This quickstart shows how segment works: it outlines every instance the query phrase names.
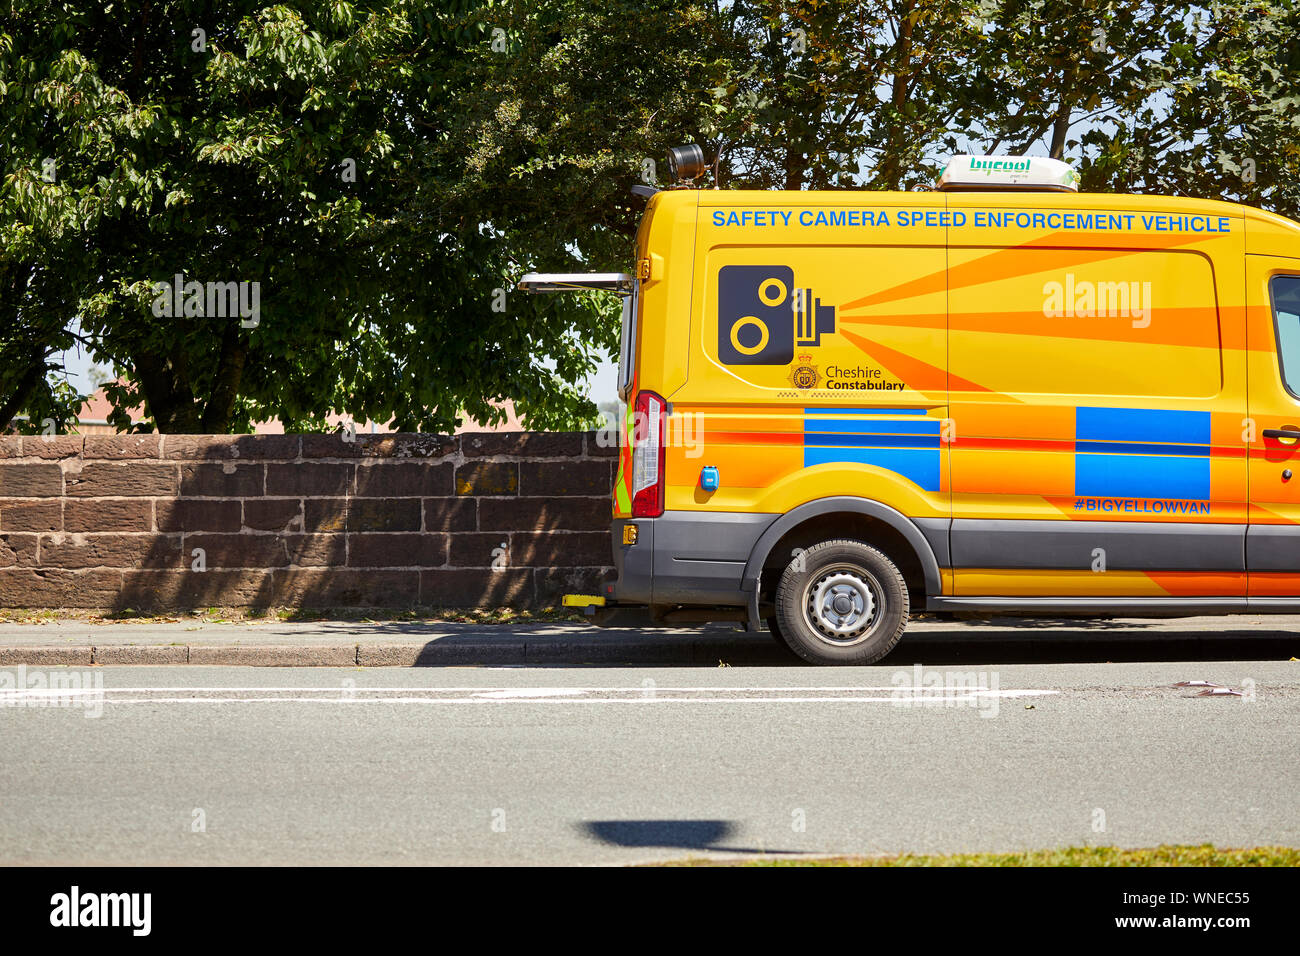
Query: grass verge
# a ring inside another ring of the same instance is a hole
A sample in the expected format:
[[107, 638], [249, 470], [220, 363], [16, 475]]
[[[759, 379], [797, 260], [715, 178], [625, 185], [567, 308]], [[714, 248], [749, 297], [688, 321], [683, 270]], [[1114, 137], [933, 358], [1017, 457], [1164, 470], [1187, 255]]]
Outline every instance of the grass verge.
[[1300, 866], [1300, 849], [1283, 847], [1222, 848], [1206, 845], [1163, 845], [1152, 848], [1126, 849], [1115, 847], [1079, 847], [1011, 853], [982, 853], [939, 855], [849, 856], [715, 860], [696, 858], [662, 865], [679, 866], [808, 866], [893, 867], [1228, 867], [1237, 866], [1270, 867], [1276, 866], [1291, 867]]

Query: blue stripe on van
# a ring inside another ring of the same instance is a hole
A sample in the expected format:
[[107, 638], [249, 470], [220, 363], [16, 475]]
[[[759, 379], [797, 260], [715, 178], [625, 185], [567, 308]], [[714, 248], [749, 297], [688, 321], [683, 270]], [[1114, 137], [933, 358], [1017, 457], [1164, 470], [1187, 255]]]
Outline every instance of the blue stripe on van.
[[1211, 417], [1209, 412], [1175, 410], [1079, 407], [1076, 410], [1076, 441], [1109, 441], [1148, 442], [1210, 445], [1211, 441]]
[[1076, 441], [1076, 453], [1129, 454], [1152, 455], [1177, 455], [1197, 457], [1207, 454], [1204, 445], [1184, 445], [1130, 442], [1090, 441]]
[[927, 409], [911, 408], [806, 408], [804, 424], [804, 467], [833, 463], [858, 463], [871, 465], [897, 473], [927, 491], [939, 491], [941, 467], [940, 420], [926, 417]]
[[1195, 500], [1209, 500], [1211, 485], [1210, 460], [1208, 456], [1192, 457], [1092, 454], [1075, 454], [1075, 494], [1079, 496], [1127, 498], [1177, 498]]
[[876, 466], [896, 473], [910, 480], [926, 491], [938, 491], [940, 484], [940, 455], [938, 450], [917, 449], [851, 448], [805, 447], [804, 467], [830, 463], [853, 462]]
[[1076, 409], [1075, 476], [1075, 495], [1125, 498], [1158, 497], [1209, 500], [1211, 491], [1211, 416], [1209, 412], [1156, 409], [1081, 407]]
[[805, 437], [805, 446], [866, 447], [893, 447], [927, 449], [940, 449], [940, 436], [908, 435], [854, 434], [829, 434], [807, 433]]
[[874, 434], [905, 434], [940, 435], [941, 423], [939, 419], [929, 419], [906, 421], [892, 421], [853, 419], [832, 419], [806, 418], [805, 423], [805, 433], [822, 432], [860, 432]]
[[885, 408], [881, 407], [869, 408], [826, 407], [822, 408], [804, 408], [805, 415], [850, 415], [873, 416], [896, 415], [926, 415], [927, 409], [921, 408]]

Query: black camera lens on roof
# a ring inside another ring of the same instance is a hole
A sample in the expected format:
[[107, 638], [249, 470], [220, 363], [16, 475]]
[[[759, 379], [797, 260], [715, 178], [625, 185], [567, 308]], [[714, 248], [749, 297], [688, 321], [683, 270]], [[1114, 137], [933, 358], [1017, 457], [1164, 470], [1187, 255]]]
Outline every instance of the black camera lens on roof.
[[707, 166], [702, 148], [696, 144], [689, 144], [685, 146], [670, 148], [668, 157], [669, 171], [673, 180], [685, 184], [690, 183], [702, 176], [706, 170]]

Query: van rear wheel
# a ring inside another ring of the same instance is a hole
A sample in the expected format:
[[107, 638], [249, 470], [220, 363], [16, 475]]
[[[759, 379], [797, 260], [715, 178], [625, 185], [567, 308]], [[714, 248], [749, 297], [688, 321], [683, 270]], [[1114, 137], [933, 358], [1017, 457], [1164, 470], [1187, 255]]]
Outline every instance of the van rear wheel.
[[837, 539], [820, 543], [796, 555], [781, 575], [775, 596], [776, 616], [780, 636], [791, 650], [813, 664], [872, 664], [889, 654], [901, 637], [909, 616], [908, 591], [902, 573], [884, 553], [858, 540]]

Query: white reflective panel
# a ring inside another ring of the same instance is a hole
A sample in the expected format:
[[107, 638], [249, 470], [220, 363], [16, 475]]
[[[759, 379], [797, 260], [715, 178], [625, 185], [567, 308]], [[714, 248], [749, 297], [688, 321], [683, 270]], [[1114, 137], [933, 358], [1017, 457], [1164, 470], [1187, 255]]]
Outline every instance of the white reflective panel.
[[623, 273], [527, 273], [519, 282], [517, 287], [522, 291], [531, 292], [545, 292], [595, 290], [609, 291], [626, 294], [632, 291], [634, 281], [631, 275]]

